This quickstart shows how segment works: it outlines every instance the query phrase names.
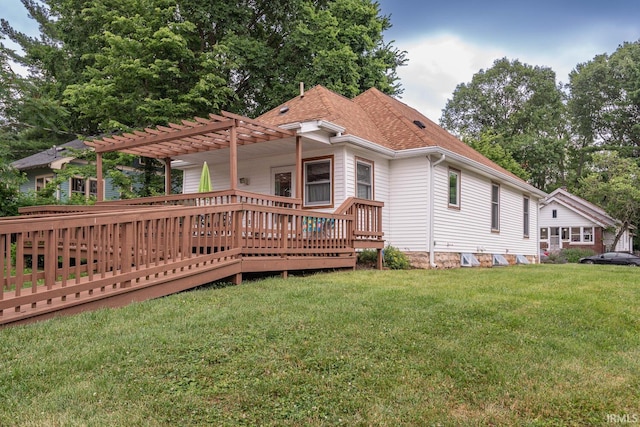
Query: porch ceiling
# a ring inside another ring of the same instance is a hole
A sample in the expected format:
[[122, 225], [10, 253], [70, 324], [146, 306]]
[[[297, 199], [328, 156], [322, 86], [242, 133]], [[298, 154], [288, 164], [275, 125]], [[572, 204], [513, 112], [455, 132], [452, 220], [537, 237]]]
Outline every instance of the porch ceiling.
[[167, 126], [159, 126], [138, 131], [87, 141], [86, 144], [93, 147], [97, 153], [101, 153], [117, 151], [152, 158], [172, 158], [185, 155], [205, 152], [229, 147], [235, 130], [237, 145], [245, 145], [282, 139], [295, 136], [295, 131], [287, 130], [274, 126], [264, 124], [246, 117], [223, 111], [221, 116], [210, 114], [208, 119], [197, 117], [192, 121], [183, 120], [180, 124], [171, 123]]

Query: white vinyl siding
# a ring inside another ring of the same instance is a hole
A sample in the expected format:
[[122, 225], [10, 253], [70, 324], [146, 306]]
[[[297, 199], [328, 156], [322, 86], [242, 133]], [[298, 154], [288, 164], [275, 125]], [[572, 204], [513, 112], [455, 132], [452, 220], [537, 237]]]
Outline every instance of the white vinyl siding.
[[[389, 204], [390, 225], [385, 231], [385, 237], [386, 243], [394, 246], [403, 251], [428, 251], [429, 179], [429, 164], [426, 157], [411, 158], [394, 160], [390, 162], [391, 183], [389, 198]], [[379, 176], [377, 176], [376, 185], [376, 197], [379, 193]], [[380, 169], [376, 162], [376, 173]], [[446, 202], [446, 194], [442, 200]]]
[[[500, 184], [500, 210], [502, 214], [500, 220], [500, 233], [491, 232], [491, 206], [492, 180], [488, 178], [461, 168], [461, 187], [460, 192], [463, 197], [460, 210], [452, 209], [448, 205], [449, 178], [449, 168], [443, 164], [436, 167], [434, 188], [435, 212], [434, 240], [436, 252], [482, 253], [535, 255], [538, 251], [537, 230], [531, 228], [529, 239], [523, 238], [522, 209], [523, 192], [505, 182]], [[530, 222], [536, 224], [538, 199], [530, 198]]]

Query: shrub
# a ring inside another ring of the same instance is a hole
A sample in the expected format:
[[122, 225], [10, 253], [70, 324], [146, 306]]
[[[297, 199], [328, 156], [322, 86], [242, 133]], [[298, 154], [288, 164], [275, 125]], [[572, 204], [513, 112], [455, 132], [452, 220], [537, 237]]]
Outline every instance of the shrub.
[[392, 246], [387, 246], [383, 251], [384, 262], [386, 266], [390, 269], [410, 269], [410, 264], [409, 260], [406, 255], [396, 248]]
[[372, 249], [365, 249], [357, 253], [357, 262], [365, 266], [372, 267], [376, 265], [377, 261], [377, 251]]
[[579, 259], [585, 257], [590, 256], [595, 254], [594, 250], [589, 249], [573, 248], [568, 249], [561, 249], [561, 255], [570, 263], [575, 263], [579, 262]]
[[567, 260], [562, 251], [558, 251], [554, 252], [549, 252], [547, 258], [542, 261], [543, 263], [550, 264], [562, 264], [567, 263]]

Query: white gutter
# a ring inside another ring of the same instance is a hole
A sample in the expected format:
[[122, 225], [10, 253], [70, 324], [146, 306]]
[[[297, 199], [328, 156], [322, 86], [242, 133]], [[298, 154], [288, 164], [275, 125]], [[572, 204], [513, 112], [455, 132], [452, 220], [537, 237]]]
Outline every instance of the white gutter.
[[437, 161], [433, 162], [430, 155], [426, 156], [430, 164], [429, 171], [429, 228], [428, 245], [430, 264], [431, 268], [437, 268], [436, 263], [435, 265], [434, 240], [434, 170], [436, 166], [445, 160], [446, 156], [443, 152]]
[[515, 187], [524, 188], [530, 193], [544, 199], [548, 194], [521, 180], [513, 177], [497, 170], [491, 167], [470, 159], [464, 156], [442, 148], [438, 146], [423, 147], [403, 150], [395, 150], [387, 148], [371, 142], [362, 138], [351, 135], [330, 137], [331, 144], [348, 143], [370, 150], [393, 159], [421, 156], [428, 156], [432, 154], [446, 155], [449, 160], [462, 164], [471, 166], [487, 175], [495, 177], [510, 183]]

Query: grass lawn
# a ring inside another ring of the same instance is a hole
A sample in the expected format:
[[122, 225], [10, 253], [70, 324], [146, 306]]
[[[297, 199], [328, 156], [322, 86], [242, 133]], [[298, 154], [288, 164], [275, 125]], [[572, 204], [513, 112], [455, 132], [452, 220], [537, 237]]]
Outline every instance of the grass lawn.
[[201, 289], [114, 310], [102, 310], [21, 327], [0, 329], [0, 426], [116, 426], [261, 425], [285, 426], [356, 425], [393, 426], [456, 425], [581, 426], [640, 420], [640, 269], [581, 265], [541, 265], [486, 269], [459, 269], [443, 271], [358, 271], [255, 281], [219, 289]]

